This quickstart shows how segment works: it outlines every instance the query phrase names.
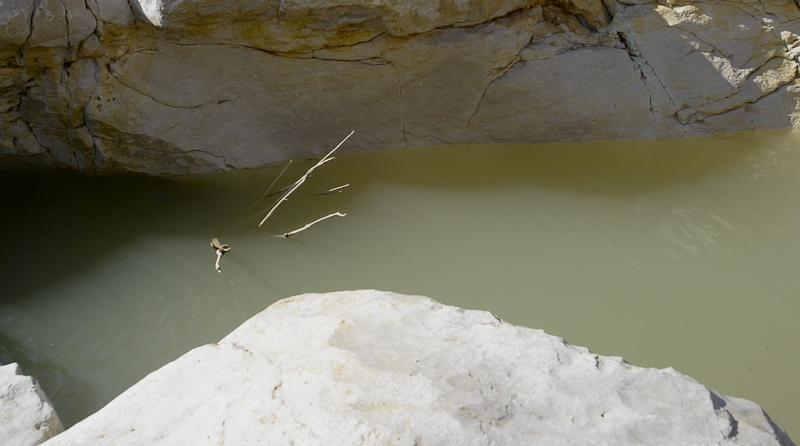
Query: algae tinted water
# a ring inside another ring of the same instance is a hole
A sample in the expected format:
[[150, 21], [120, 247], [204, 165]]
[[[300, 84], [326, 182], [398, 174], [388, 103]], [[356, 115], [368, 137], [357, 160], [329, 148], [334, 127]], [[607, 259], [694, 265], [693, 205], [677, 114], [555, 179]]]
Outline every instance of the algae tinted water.
[[[800, 154], [797, 135], [783, 131], [669, 141], [424, 148], [342, 156], [320, 168], [258, 231], [252, 231], [275, 197], [254, 205], [285, 165], [252, 170], [170, 179], [135, 176], [86, 177], [52, 172], [0, 172], [0, 228], [6, 242], [0, 265], [0, 362], [17, 361], [40, 381], [67, 426], [95, 411], [142, 377], [192, 348], [219, 339], [277, 299], [301, 293], [368, 288], [427, 295], [447, 304], [492, 311], [509, 322], [540, 328], [601, 354], [623, 356], [637, 366], [673, 367], [726, 394], [755, 400], [792, 435], [800, 431], [800, 384], [795, 377], [800, 362]], [[276, 185], [277, 189], [302, 175], [316, 161], [296, 159]], [[289, 239], [273, 238], [337, 210], [348, 216], [329, 219]], [[233, 248], [221, 261], [222, 274], [215, 272], [212, 236]], [[313, 194], [348, 183], [340, 193], [317, 196]]]

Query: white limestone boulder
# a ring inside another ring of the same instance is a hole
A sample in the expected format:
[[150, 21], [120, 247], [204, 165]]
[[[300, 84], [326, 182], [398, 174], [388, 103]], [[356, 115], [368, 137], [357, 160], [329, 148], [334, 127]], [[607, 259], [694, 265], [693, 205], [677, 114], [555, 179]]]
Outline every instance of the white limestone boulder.
[[602, 357], [538, 330], [506, 324], [490, 313], [442, 305], [429, 298], [374, 291], [356, 291], [297, 296], [279, 301], [251, 319], [216, 344], [199, 347], [143, 379], [98, 412], [51, 440], [46, 445], [207, 445], [216, 444], [319, 445], [447, 445], [530, 444], [553, 445], [596, 444], [633, 445], [792, 445], [782, 428], [752, 402], [722, 395], [671, 369], [658, 370], [636, 367], [616, 358]]
[[56, 413], [50, 401], [33, 378], [23, 375], [17, 363], [0, 366], [0, 445], [7, 446], [30, 446], [37, 445], [54, 436], [64, 431]]

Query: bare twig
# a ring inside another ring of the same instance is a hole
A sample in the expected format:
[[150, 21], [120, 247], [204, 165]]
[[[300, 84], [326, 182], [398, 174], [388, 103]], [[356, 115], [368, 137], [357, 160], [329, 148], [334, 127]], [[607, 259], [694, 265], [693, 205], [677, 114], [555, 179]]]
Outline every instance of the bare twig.
[[[245, 210], [247, 211], [254, 207], [255, 205], [259, 203], [265, 198], [269, 196], [269, 193], [274, 185], [283, 174], [292, 162], [290, 159], [289, 162], [275, 179], [264, 194], [254, 203], [249, 207]], [[287, 187], [280, 190], [277, 192], [281, 192], [291, 186], [287, 186]]]
[[331, 156], [348, 138], [354, 134], [354, 131], [350, 131], [352, 132], [346, 137], [331, 151], [316, 164], [309, 169], [302, 177], [295, 182], [293, 187], [286, 192], [275, 204], [258, 225], [257, 228], [260, 228], [264, 223], [274, 212], [281, 203], [287, 200], [288, 196], [296, 190], [299, 186], [303, 184], [311, 172], [318, 167], [327, 162], [333, 159]]
[[288, 232], [282, 235], [277, 235], [276, 237], [288, 238], [289, 237], [296, 234], [309, 228], [315, 224], [327, 219], [335, 216], [344, 217], [347, 215], [339, 212], [335, 212], [312, 222], [300, 228], [290, 232]]
[[313, 196], [321, 196], [336, 193], [341, 192], [342, 189], [349, 186], [349, 183], [347, 184], [330, 189], [327, 191], [316, 194]]
[[224, 253], [219, 249], [216, 250], [217, 258], [217, 259], [215, 263], [215, 269], [219, 272], [217, 273], [221, 273], [221, 268], [219, 264], [220, 261], [222, 256]]

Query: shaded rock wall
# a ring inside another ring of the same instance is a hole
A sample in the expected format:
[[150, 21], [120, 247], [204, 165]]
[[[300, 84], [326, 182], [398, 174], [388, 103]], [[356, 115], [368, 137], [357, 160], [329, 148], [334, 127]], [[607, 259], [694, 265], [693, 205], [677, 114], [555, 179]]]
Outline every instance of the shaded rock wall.
[[794, 126], [798, 120], [798, 56], [800, 49], [800, 9], [792, 0], [690, 2], [618, 0], [382, 0], [366, 1], [326, 0], [3, 0], [0, 24], [0, 168], [53, 167], [102, 172], [188, 173], [250, 167], [281, 159], [323, 153], [353, 129], [357, 131], [344, 150], [367, 150], [441, 144], [539, 142], [682, 137], [686, 135]]

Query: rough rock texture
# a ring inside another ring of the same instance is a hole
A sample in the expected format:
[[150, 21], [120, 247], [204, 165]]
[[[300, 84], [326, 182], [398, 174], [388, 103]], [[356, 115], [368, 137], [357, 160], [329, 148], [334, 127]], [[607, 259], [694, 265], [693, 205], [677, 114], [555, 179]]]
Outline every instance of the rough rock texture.
[[98, 412], [48, 442], [47, 446], [103, 444], [126, 445], [161, 444], [389, 445], [576, 444], [653, 445], [792, 445], [784, 431], [753, 402], [722, 395], [671, 369], [658, 370], [635, 367], [621, 360], [597, 355], [543, 332], [502, 322], [490, 313], [444, 306], [428, 298], [373, 291], [360, 291], [298, 296], [279, 301], [232, 332], [219, 343], [200, 347], [146, 377]]
[[45, 0], [0, 0], [0, 168], [60, 167], [95, 172], [190, 173], [249, 167], [286, 158], [323, 153], [355, 128], [356, 134], [342, 150], [367, 150], [438, 144], [563, 141], [674, 137], [715, 132], [788, 127], [798, 124], [800, 32], [800, 8], [791, 0], [688, 1], [656, 0]]
[[0, 366], [0, 443], [4, 446], [28, 446], [37, 445], [54, 436], [64, 431], [50, 401], [33, 378], [23, 375], [19, 367], [15, 362], [4, 366]]

